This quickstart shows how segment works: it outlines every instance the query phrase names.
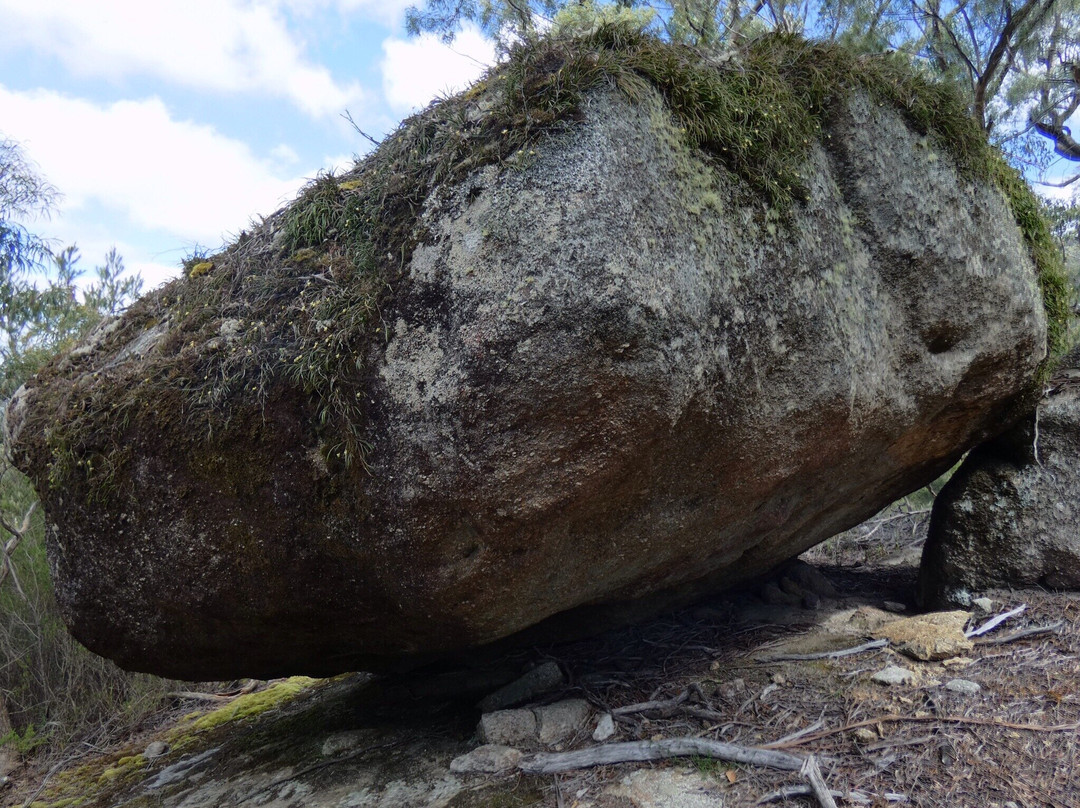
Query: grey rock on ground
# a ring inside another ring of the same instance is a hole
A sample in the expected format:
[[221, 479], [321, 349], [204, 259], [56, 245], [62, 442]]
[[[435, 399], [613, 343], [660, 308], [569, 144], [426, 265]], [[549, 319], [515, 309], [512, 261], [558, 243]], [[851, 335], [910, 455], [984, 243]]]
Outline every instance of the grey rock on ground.
[[574, 737], [585, 725], [591, 714], [591, 709], [587, 701], [580, 699], [568, 699], [535, 709], [538, 727], [538, 739], [542, 745], [554, 745]]
[[483, 743], [490, 745], [519, 746], [535, 746], [537, 739], [537, 718], [532, 709], [514, 709], [498, 711], [482, 715], [478, 727], [478, 736]]
[[893, 665], [891, 665], [872, 675], [871, 680], [876, 683], [889, 686], [912, 684], [915, 682], [916, 677], [914, 672], [908, 669]]
[[598, 720], [592, 736], [595, 741], [599, 742], [603, 742], [609, 739], [615, 735], [616, 730], [613, 717], [610, 713], [603, 713]]
[[[241, 366], [248, 355], [279, 355], [254, 324], [237, 340], [242, 298], [198, 315], [215, 338], [199, 343], [173, 319], [143, 320], [149, 301], [125, 314], [125, 323], [147, 323], [144, 333], [89, 342], [26, 385], [13, 401], [7, 420], [16, 462], [33, 480], [44, 504], [57, 600], [71, 631], [85, 646], [130, 668], [194, 680], [389, 669], [515, 637], [518, 642], [592, 632], [750, 580], [934, 479], [967, 450], [1008, 425], [1046, 353], [1046, 319], [1029, 251], [999, 190], [958, 174], [949, 156], [897, 110], [858, 94], [839, 100], [799, 169], [807, 196], [782, 217], [746, 196], [747, 188], [688, 143], [657, 91], [642, 89], [635, 104], [613, 87], [588, 94], [578, 122], [542, 141], [523, 165], [488, 166], [430, 194], [417, 214], [415, 248], [380, 315], [385, 327], [370, 344], [360, 393], [368, 468], [336, 473], [326, 462], [338, 434], [326, 434], [308, 389], [282, 369], [274, 388], [229, 403], [229, 421], [208, 440], [177, 386], [162, 386], [159, 406], [128, 421], [108, 421], [115, 399], [226, 355]], [[72, 464], [65, 485], [53, 485], [56, 451], [42, 425], [55, 437], [88, 409], [109, 423], [69, 445], [87, 465]], [[255, 262], [287, 267], [294, 258], [272, 249], [274, 219], [248, 235]], [[147, 299], [159, 302], [215, 278], [184, 278]], [[109, 434], [122, 435], [123, 447], [102, 458]], [[93, 495], [106, 472], [109, 495]]]
[[949, 691], [965, 695], [973, 695], [981, 691], [981, 686], [977, 683], [969, 680], [961, 679], [952, 679], [945, 683], [944, 687]]
[[1041, 586], [1052, 589], [1080, 589], [1080, 383], [1067, 376], [1051, 382], [1051, 391], [1040, 402], [1036, 412], [993, 441], [974, 449], [936, 499], [920, 571], [919, 598], [924, 607], [937, 607], [971, 598], [971, 593], [990, 588], [1009, 586]]
[[478, 736], [484, 743], [531, 748], [537, 745], [552, 746], [572, 738], [583, 729], [591, 714], [591, 709], [587, 701], [580, 699], [566, 699], [549, 705], [492, 712], [482, 716], [478, 728]]
[[488, 712], [505, 709], [529, 701], [562, 685], [564, 681], [564, 675], [558, 664], [552, 661], [548, 661], [529, 671], [524, 675], [481, 700], [478, 706], [481, 711]]
[[465, 754], [453, 759], [449, 766], [449, 770], [454, 773], [499, 773], [512, 770], [520, 763], [524, 756], [520, 750], [507, 746], [492, 744], [485, 744]]

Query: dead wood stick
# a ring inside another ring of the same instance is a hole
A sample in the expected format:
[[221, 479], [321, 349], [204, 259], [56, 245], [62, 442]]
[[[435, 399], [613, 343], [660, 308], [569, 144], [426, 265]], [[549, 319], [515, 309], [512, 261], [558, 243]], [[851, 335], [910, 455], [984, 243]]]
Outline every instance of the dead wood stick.
[[1080, 730], [1080, 723], [1057, 725], [1046, 725], [1017, 723], [993, 719], [957, 716], [918, 716], [884, 715], [875, 718], [852, 723], [836, 728], [820, 732], [790, 741], [762, 745], [760, 749], [786, 749], [863, 727], [874, 726], [880, 723], [890, 723], [903, 722], [922, 723], [933, 722], [995, 727], [1037, 732], [1047, 732], [1052, 733]]
[[551, 774], [604, 765], [628, 762], [642, 762], [676, 757], [699, 756], [714, 758], [721, 760], [796, 772], [800, 771], [804, 762], [804, 757], [759, 748], [745, 747], [702, 738], [685, 737], [670, 739], [614, 743], [582, 750], [560, 753], [537, 753], [522, 761], [518, 767], [527, 774]]
[[888, 645], [888, 640], [882, 639], [868, 642], [858, 646], [827, 652], [820, 652], [805, 654], [797, 654], [777, 655], [759, 658], [757, 662], [766, 663], [780, 661], [803, 661], [830, 658], [840, 658], [882, 648]]
[[978, 643], [979, 646], [999, 645], [1010, 643], [1021, 639], [1048, 634], [1057, 633], [1063, 625], [1063, 621], [1056, 621], [1053, 623], [1042, 626], [1032, 627], [1016, 631], [998, 638], [990, 638], [983, 640]]
[[824, 720], [819, 718], [818, 720], [809, 726], [785, 736], [774, 743], [781, 744], [813, 733], [823, 728], [824, 724]]
[[633, 713], [672, 710], [676, 709], [686, 701], [689, 695], [688, 691], [685, 690], [675, 698], [668, 700], [652, 700], [611, 709], [610, 713], [614, 716], [628, 715]]
[[879, 751], [883, 749], [910, 746], [920, 746], [928, 744], [934, 740], [936, 736], [930, 735], [927, 735], [916, 738], [886, 739], [876, 743], [866, 746], [863, 751], [868, 752]]
[[192, 691], [171, 691], [165, 694], [169, 698], [175, 698], [180, 699], [206, 701], [218, 703], [230, 701], [234, 696]]
[[838, 808], [820, 770], [815, 756], [811, 754], [805, 760], [800, 770], [800, 775], [807, 779], [815, 797], [823, 808]]
[[964, 633], [967, 638], [977, 637], [989, 632], [1008, 619], [1024, 612], [1027, 607], [1026, 603], [1007, 612], [998, 615], [990, 619], [977, 629], [972, 629]]
[[680, 713], [695, 718], [708, 721], [722, 721], [727, 719], [727, 715], [711, 709], [685, 703], [689, 695], [689, 690], [684, 690], [679, 696], [670, 700], [652, 700], [611, 709], [610, 712], [614, 718], [622, 718], [635, 713], [660, 712], [669, 715]]

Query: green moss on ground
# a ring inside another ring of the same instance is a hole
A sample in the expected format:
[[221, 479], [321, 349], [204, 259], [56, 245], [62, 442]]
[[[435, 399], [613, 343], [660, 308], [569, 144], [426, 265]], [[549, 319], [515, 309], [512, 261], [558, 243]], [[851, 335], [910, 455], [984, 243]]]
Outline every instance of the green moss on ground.
[[[71, 808], [91, 801], [96, 805], [113, 804], [113, 799], [146, 775], [147, 760], [142, 753], [131, 754], [134, 750], [129, 750], [98, 758], [80, 766], [58, 773], [47, 786], [40, 800], [31, 804], [31, 808]], [[239, 696], [220, 707], [209, 711], [192, 713], [186, 716], [163, 737], [170, 749], [169, 754], [189, 752], [210, 745], [204, 737], [226, 725], [241, 721], [249, 721], [275, 708], [281, 707], [324, 680], [298, 676], [275, 682], [261, 690]], [[162, 758], [155, 762], [169, 760]]]
[[53, 485], [93, 496], [109, 494], [125, 461], [126, 434], [175, 434], [175, 413], [181, 413], [191, 443], [247, 427], [273, 401], [298, 395], [310, 403], [312, 430], [330, 469], [339, 471], [365, 459], [367, 356], [387, 332], [380, 314], [426, 233], [418, 216], [429, 196], [447, 183], [487, 164], [516, 165], [547, 134], [575, 124], [588, 91], [612, 83], [635, 100], [651, 87], [659, 91], [688, 141], [738, 180], [741, 188], [781, 213], [806, 196], [800, 168], [832, 111], [856, 90], [900, 109], [914, 127], [951, 155], [961, 173], [972, 180], [995, 181], [1007, 197], [1035, 261], [1049, 321], [1051, 356], [1062, 353], [1068, 321], [1068, 285], [1035, 196], [991, 147], [952, 88], [928, 80], [897, 55], [864, 56], [783, 34], [766, 35], [717, 63], [691, 47], [669, 44], [632, 28], [609, 25], [579, 39], [544, 39], [519, 46], [467, 93], [437, 102], [409, 120], [344, 176], [320, 175], [294, 202], [219, 254], [191, 259], [185, 277], [144, 298], [105, 341], [101, 355], [126, 344], [155, 323], [168, 328], [155, 352], [136, 368], [99, 369], [110, 383], [75, 389], [58, 384], [56, 408], [39, 407]]
[[180, 726], [169, 735], [169, 744], [175, 747], [182, 746], [185, 739], [196, 733], [203, 733], [230, 722], [250, 719], [291, 700], [308, 688], [322, 680], [299, 676], [277, 682], [262, 690], [240, 696], [232, 700], [226, 705], [204, 714], [194, 714], [189, 716], [190, 722]]

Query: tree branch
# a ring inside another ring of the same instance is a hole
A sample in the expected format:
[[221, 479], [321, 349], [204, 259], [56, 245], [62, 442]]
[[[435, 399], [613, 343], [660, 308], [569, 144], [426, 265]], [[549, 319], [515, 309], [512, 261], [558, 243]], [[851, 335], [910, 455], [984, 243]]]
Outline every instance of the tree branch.
[[628, 762], [642, 762], [676, 757], [701, 756], [734, 762], [796, 772], [800, 771], [805, 761], [803, 757], [780, 752], [725, 743], [701, 738], [684, 737], [654, 741], [640, 741], [616, 743], [582, 750], [560, 753], [537, 753], [521, 762], [520, 769], [527, 774], [552, 774], [597, 766]]
[[[1031, 15], [1036, 14], [1031, 21], [1034, 25], [1049, 12], [1056, 0], [1027, 0], [1019, 10], [1009, 15], [989, 55], [981, 76], [975, 85], [973, 111], [975, 117], [982, 128], [986, 129], [985, 114], [989, 87], [996, 76], [1002, 60], [1013, 47], [1013, 38]], [[1003, 0], [1004, 8], [1008, 10], [1008, 0]]]

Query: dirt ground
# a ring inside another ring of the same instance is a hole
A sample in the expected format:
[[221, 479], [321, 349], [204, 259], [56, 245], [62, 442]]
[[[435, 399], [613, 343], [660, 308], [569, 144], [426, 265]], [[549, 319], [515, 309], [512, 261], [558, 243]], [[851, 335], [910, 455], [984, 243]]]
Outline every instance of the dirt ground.
[[[566, 676], [562, 686], [535, 700], [540, 704], [584, 697], [594, 709], [594, 719], [559, 746], [566, 751], [598, 746], [591, 736], [597, 714], [616, 713], [616, 735], [606, 743], [694, 737], [815, 756], [839, 804], [1022, 808], [1080, 806], [1078, 733], [1080, 729], [1080, 595], [1028, 590], [987, 592], [992, 608], [972, 611], [971, 626], [1025, 604], [1026, 609], [975, 640], [973, 649], [936, 662], [917, 662], [888, 645], [834, 658], [777, 659], [854, 647], [871, 637], [874, 621], [909, 615], [926, 513], [911, 509], [885, 515], [806, 554], [838, 590], [813, 608], [762, 603], [762, 584], [638, 626], [572, 644], [524, 650], [479, 670], [378, 679], [363, 675], [340, 677], [249, 719], [198, 732], [195, 741], [176, 743], [176, 716], [195, 707], [186, 702], [122, 748], [92, 751], [64, 764], [24, 769], [0, 802], [12, 806], [280, 806], [480, 808], [675, 808], [819, 805], [815, 797], [781, 793], [807, 783], [798, 773], [696, 757], [600, 766], [552, 775], [450, 774], [449, 761], [476, 747], [477, 698], [512, 673], [554, 660]], [[150, 741], [170, 737], [178, 748], [159, 759], [127, 765]], [[890, 664], [912, 671], [913, 680], [901, 685], [879, 685], [870, 678]], [[976, 683], [978, 692], [955, 692], [944, 685], [956, 678]], [[162, 788], [150, 786], [175, 771], [191, 773]], [[353, 738], [340, 752], [326, 752], [331, 738]]]

